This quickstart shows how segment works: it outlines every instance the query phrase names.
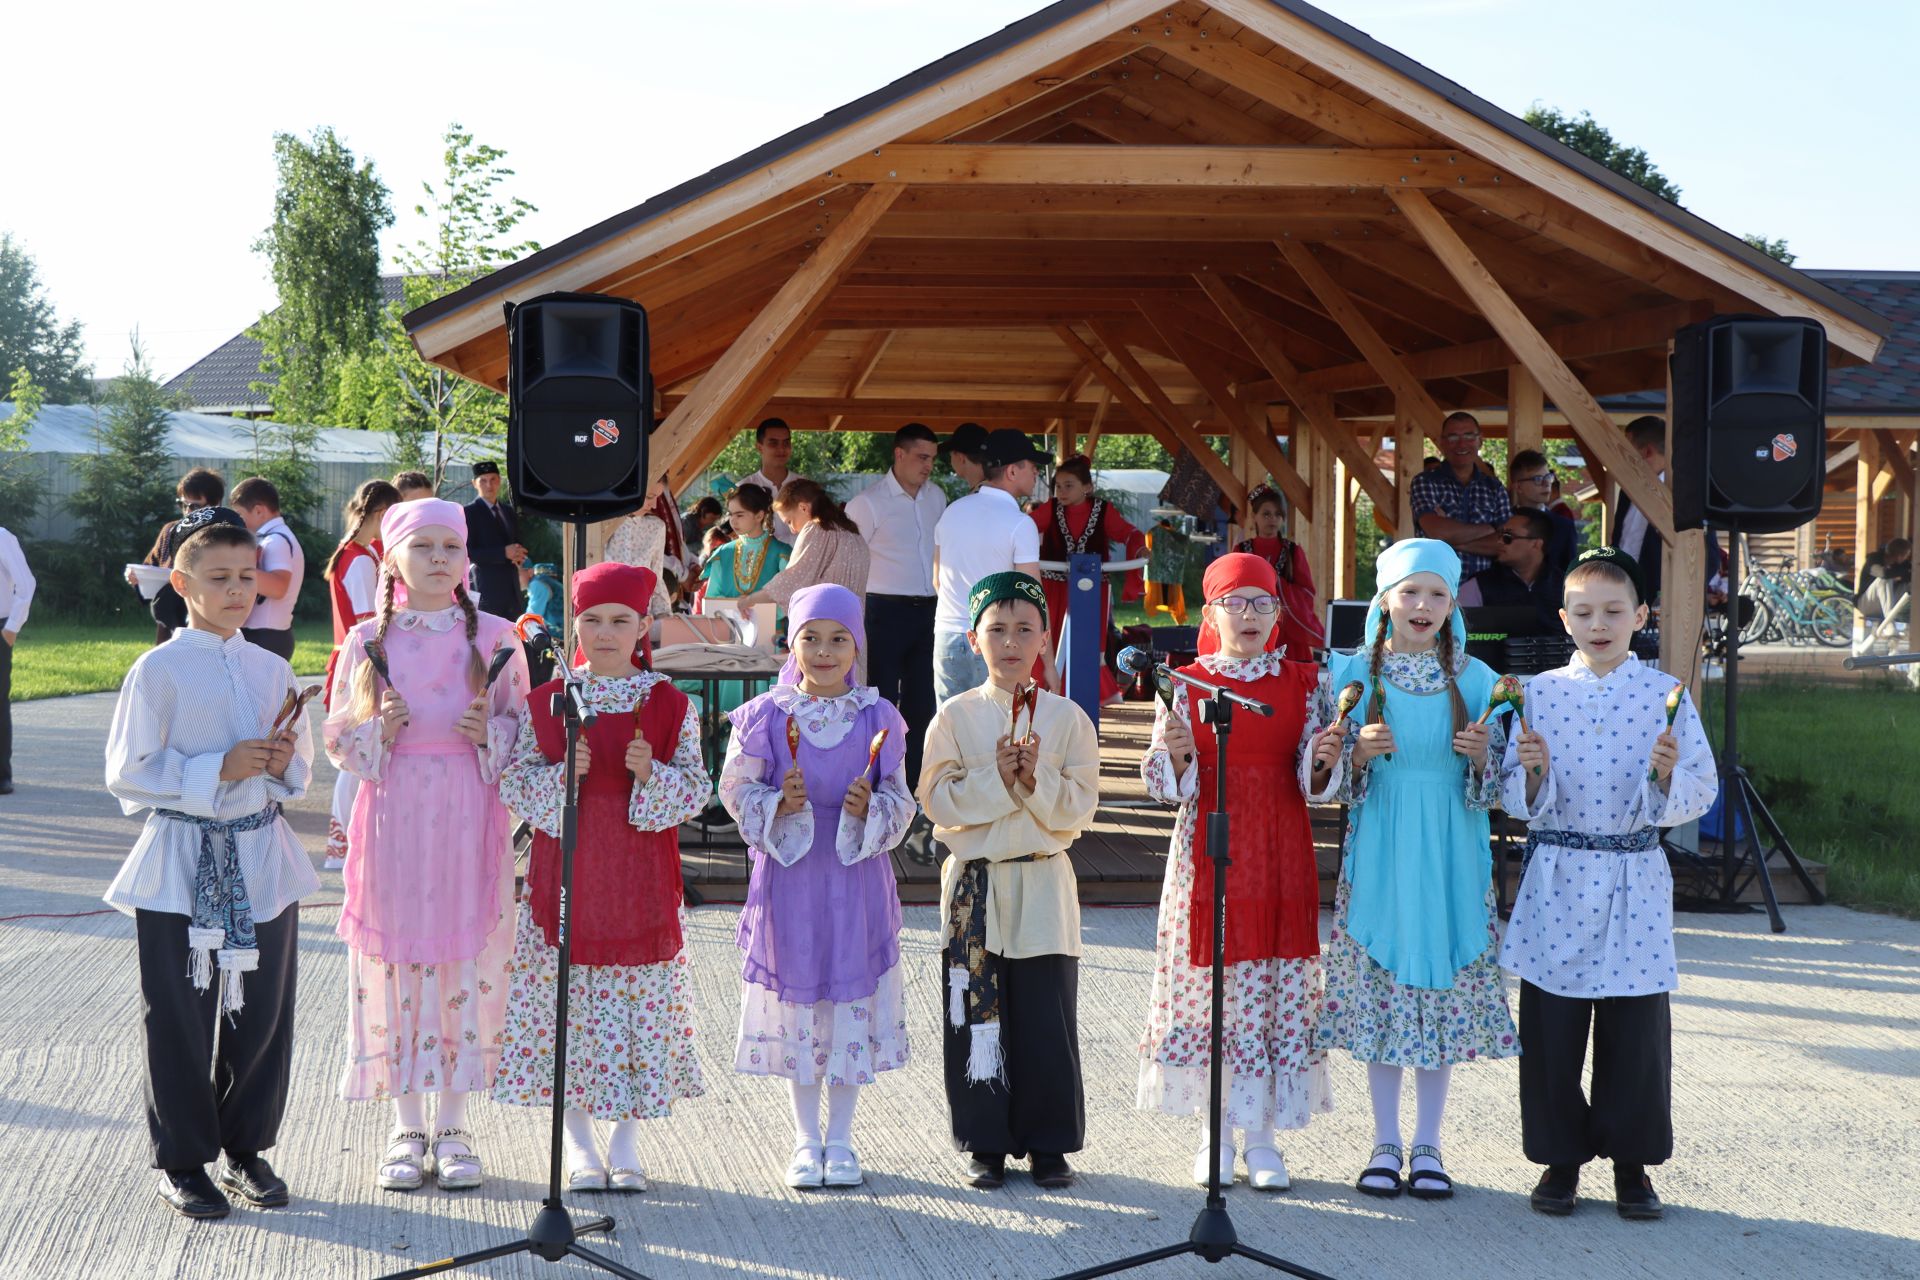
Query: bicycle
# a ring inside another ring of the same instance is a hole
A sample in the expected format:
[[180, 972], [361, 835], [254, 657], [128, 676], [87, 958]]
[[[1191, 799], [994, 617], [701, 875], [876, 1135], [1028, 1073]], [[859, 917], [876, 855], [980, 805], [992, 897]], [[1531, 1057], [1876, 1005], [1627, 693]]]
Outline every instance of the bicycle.
[[1846, 647], [1852, 639], [1852, 609], [1840, 596], [1817, 594], [1813, 584], [1792, 571], [1793, 558], [1783, 555], [1779, 569], [1771, 572], [1755, 560], [1743, 537], [1741, 550], [1752, 566], [1742, 585], [1744, 598], [1753, 600], [1753, 619], [1740, 629], [1742, 644], [1782, 641], [1792, 644], [1816, 643], [1828, 647]]

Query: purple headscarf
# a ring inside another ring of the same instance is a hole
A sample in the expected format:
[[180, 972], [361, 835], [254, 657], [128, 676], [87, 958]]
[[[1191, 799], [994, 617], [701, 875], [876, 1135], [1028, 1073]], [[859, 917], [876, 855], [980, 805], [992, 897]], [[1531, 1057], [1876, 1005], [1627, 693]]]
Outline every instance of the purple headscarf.
[[[792, 597], [787, 608], [790, 644], [808, 622], [819, 620], [835, 622], [845, 627], [851, 634], [858, 651], [865, 651], [865, 641], [862, 605], [860, 599], [849, 589], [833, 583], [823, 583], [799, 590]], [[779, 677], [779, 683], [799, 685], [803, 678], [796, 655], [790, 650]]]

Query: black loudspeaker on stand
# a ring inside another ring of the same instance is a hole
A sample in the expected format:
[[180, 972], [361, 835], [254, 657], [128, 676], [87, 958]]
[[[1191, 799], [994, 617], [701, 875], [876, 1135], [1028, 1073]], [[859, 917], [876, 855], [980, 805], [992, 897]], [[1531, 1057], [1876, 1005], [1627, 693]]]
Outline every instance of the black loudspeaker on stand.
[[[652, 421], [644, 310], [626, 300], [573, 294], [551, 295], [508, 309], [512, 389], [538, 392], [542, 371], [564, 370], [564, 393], [530, 406], [515, 398], [510, 414], [508, 450], [512, 483], [521, 505], [570, 524], [575, 568], [586, 562], [586, 524], [631, 513], [641, 506], [646, 494], [647, 431]], [[578, 828], [578, 779], [573, 761], [581, 732], [592, 719], [566, 657], [574, 648], [563, 643], [557, 668], [565, 684], [554, 700], [565, 729], [564, 797], [561, 812], [561, 872], [557, 910], [556, 1034], [548, 1191], [524, 1238], [392, 1273], [382, 1280], [410, 1280], [527, 1252], [554, 1264], [572, 1257], [623, 1280], [648, 1280], [643, 1274], [580, 1246], [578, 1236], [612, 1231], [615, 1221], [606, 1215], [576, 1221], [562, 1202], [572, 936], [570, 922]], [[571, 641], [574, 621], [570, 599], [566, 600], [563, 637]], [[604, 477], [590, 465], [597, 453], [608, 472]], [[525, 340], [529, 331], [543, 334], [540, 343]]]
[[1331, 1280], [1325, 1275], [1242, 1244], [1228, 1212], [1219, 1176], [1219, 1157], [1223, 1134], [1223, 1073], [1224, 959], [1226, 920], [1226, 879], [1230, 862], [1227, 763], [1233, 711], [1237, 705], [1265, 717], [1274, 713], [1270, 706], [1160, 664], [1139, 649], [1129, 648], [1118, 655], [1122, 670], [1151, 671], [1157, 680], [1177, 680], [1205, 699], [1200, 704], [1203, 722], [1212, 725], [1217, 745], [1215, 808], [1207, 818], [1207, 854], [1214, 862], [1213, 927], [1209, 1087], [1208, 1182], [1205, 1201], [1186, 1240], [1066, 1274], [1058, 1280], [1089, 1280], [1193, 1254], [1212, 1265], [1238, 1256], [1306, 1280]]

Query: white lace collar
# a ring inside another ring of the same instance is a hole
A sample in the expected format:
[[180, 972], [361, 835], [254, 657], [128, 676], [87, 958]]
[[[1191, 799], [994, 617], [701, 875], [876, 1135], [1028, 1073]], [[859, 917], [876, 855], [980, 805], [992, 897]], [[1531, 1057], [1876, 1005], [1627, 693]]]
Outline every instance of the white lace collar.
[[835, 747], [844, 740], [863, 709], [874, 704], [879, 698], [877, 688], [855, 684], [847, 694], [824, 698], [806, 694], [799, 685], [777, 684], [768, 695], [775, 707], [793, 717], [800, 728], [803, 739], [811, 745], [824, 749]]
[[422, 611], [406, 609], [397, 612], [392, 624], [406, 631], [421, 631], [444, 632], [465, 624], [465, 612], [456, 604], [439, 611]]
[[1199, 656], [1198, 664], [1211, 673], [1238, 680], [1249, 680], [1280, 673], [1284, 659], [1280, 651], [1264, 651], [1249, 658], [1235, 658], [1221, 651]]

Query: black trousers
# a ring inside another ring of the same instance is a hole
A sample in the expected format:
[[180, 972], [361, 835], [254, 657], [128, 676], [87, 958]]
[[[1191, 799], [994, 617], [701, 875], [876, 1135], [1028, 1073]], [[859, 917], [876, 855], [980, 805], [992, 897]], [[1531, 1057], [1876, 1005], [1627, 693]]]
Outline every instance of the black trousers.
[[[1672, 1155], [1670, 1006], [1668, 994], [1590, 999], [1557, 996], [1522, 981], [1520, 999], [1520, 1094], [1524, 1153], [1529, 1161], [1544, 1165], [1581, 1165], [1599, 1156], [1620, 1164], [1657, 1165]], [[1591, 1098], [1581, 1088], [1590, 1025], [1593, 1043]]]
[[0, 781], [10, 782], [12, 778], [11, 751], [12, 728], [10, 702], [11, 672], [13, 647], [0, 638]]
[[294, 1020], [299, 907], [294, 903], [271, 921], [256, 924], [260, 968], [244, 975], [244, 1006], [230, 1021], [222, 1014], [215, 1062], [215, 1020], [221, 982], [218, 968], [207, 991], [196, 990], [189, 977], [188, 916], [137, 910], [136, 929], [146, 1046], [146, 1110], [154, 1169], [185, 1169], [207, 1165], [221, 1152], [254, 1154], [275, 1146], [289, 1087]]
[[251, 643], [279, 656], [290, 663], [294, 652], [295, 644], [295, 637], [292, 629], [243, 628], [243, 635]]
[[935, 710], [934, 661], [934, 626], [937, 598], [869, 594], [866, 599], [867, 674], [874, 687], [900, 711], [908, 727], [905, 765], [910, 788], [918, 788], [925, 732]]
[[[1077, 1030], [1077, 957], [1054, 955], [1012, 960], [989, 954], [989, 962], [998, 967], [1000, 986], [1000, 1040], [1004, 1053], [1007, 1082], [968, 1082], [965, 1070], [971, 1042], [970, 1029], [952, 1027], [941, 1001], [945, 1085], [957, 1150], [1024, 1157], [1031, 1152], [1062, 1154], [1082, 1150], [1085, 1134], [1085, 1104]], [[947, 959], [941, 954], [938, 990], [945, 992]]]

